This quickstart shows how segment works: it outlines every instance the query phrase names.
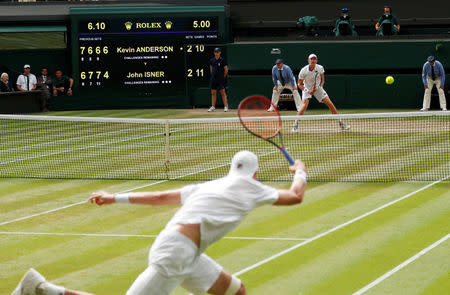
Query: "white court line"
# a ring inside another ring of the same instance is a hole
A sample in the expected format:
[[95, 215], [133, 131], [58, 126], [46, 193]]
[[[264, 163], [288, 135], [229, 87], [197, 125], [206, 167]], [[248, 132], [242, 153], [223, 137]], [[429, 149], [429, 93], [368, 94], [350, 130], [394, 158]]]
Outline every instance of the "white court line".
[[[174, 180], [200, 173], [230, 165], [226, 163], [211, 168], [207, 168], [199, 171], [188, 173], [187, 174], [170, 179], [167, 179], [148, 184], [119, 192], [114, 194], [120, 193], [124, 193], [151, 186], [166, 182], [172, 180]], [[72, 207], [78, 205], [83, 204], [88, 202], [88, 200], [84, 200], [79, 202], [71, 204], [61, 207], [34, 214], [27, 216], [22, 217], [0, 223], [0, 226], [16, 222], [43, 215], [64, 209]], [[280, 152], [276, 149], [272, 150], [274, 151], [261, 155], [260, 157], [266, 156], [270, 154]]]
[[394, 204], [428, 188], [445, 180], [449, 178], [450, 176], [450, 175], [427, 185], [417, 190], [392, 201], [381, 206], [357, 217], [339, 225], [300, 243], [293, 246], [276, 254], [258, 262], [233, 274], [238, 276], [258, 267], [275, 259], [296, 249], [310, 243], [342, 228], [366, 217], [381, 210]]
[[[127, 234], [104, 234], [98, 233], [94, 234], [80, 233], [55, 233], [33, 232], [0, 232], [0, 235], [34, 235], [57, 236], [77, 236], [100, 237], [126, 237], [149, 238], [156, 238], [158, 235], [149, 235]], [[249, 237], [231, 236], [227, 236], [222, 239], [245, 240], [263, 240], [286, 241], [297, 241], [308, 240], [305, 238], [292, 238], [270, 237]]]
[[[38, 216], [50, 213], [64, 209], [72, 207], [78, 205], [83, 204], [88, 202], [88, 200], [84, 200], [79, 202], [60, 207], [30, 215], [18, 218], [0, 223], [0, 226], [8, 224]], [[155, 185], [164, 182], [169, 181], [167, 180], [161, 180], [163, 181], [159, 181], [145, 185], [137, 187], [116, 193], [124, 193], [128, 192], [142, 188]]]
[[406, 266], [420, 257], [439, 245], [447, 240], [450, 236], [450, 234], [448, 234], [442, 238], [426, 248], [422, 250], [394, 268], [378, 278], [369, 284], [365, 286], [353, 294], [354, 295], [359, 295], [364, 293], [381, 282]]

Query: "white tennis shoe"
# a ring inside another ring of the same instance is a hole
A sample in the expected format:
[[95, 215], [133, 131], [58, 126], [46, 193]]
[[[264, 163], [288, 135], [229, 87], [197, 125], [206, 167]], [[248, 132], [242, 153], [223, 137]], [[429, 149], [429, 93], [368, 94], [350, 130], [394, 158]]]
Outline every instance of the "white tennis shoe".
[[298, 133], [298, 128], [299, 127], [293, 126], [291, 130], [291, 133]]
[[423, 108], [419, 110], [422, 112], [424, 112], [430, 110], [427, 108]]
[[224, 112], [228, 112], [229, 108], [228, 110], [228, 107], [224, 107]]
[[211, 106], [208, 110], [208, 112], [214, 112], [215, 111], [215, 107], [213, 106]]
[[442, 111], [447, 111], [447, 108], [443, 108]]
[[12, 294], [13, 295], [38, 295], [37, 290], [39, 286], [40, 285], [45, 282], [46, 282], [45, 277], [44, 277], [38, 272], [32, 268], [24, 275], [24, 276]]

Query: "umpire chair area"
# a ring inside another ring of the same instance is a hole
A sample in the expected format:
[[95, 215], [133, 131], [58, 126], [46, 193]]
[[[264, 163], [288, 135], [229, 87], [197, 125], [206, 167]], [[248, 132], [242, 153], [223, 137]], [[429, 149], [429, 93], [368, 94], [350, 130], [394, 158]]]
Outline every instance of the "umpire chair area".
[[280, 95], [280, 96], [278, 104], [278, 110], [285, 110], [295, 111], [296, 109], [294, 98], [291, 90], [287, 89], [284, 89]]

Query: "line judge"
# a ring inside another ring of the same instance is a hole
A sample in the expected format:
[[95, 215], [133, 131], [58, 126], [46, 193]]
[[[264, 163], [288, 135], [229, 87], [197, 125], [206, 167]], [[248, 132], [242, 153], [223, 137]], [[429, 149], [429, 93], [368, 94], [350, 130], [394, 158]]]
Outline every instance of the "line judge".
[[[285, 65], [283, 59], [276, 59], [276, 65], [273, 66], [272, 71], [272, 78], [274, 86], [272, 96], [272, 103], [278, 108], [278, 102], [281, 94], [284, 89], [288, 89], [292, 91], [297, 111], [299, 111], [301, 106], [301, 100], [296, 81], [293, 73], [291, 69], [288, 65]], [[267, 111], [275, 111], [271, 106]]]

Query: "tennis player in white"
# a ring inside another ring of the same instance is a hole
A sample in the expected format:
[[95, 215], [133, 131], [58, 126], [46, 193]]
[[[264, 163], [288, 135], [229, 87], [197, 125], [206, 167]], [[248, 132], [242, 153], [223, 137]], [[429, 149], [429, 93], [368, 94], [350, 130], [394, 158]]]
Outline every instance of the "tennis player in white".
[[[131, 295], [162, 295], [169, 294], [179, 285], [194, 294], [241, 295], [245, 295], [246, 291], [243, 283], [204, 253], [207, 247], [224, 237], [240, 224], [243, 219], [255, 208], [265, 204], [274, 205], [293, 205], [301, 202], [305, 191], [306, 183], [306, 168], [300, 160], [289, 167], [294, 174], [292, 185], [289, 190], [272, 188], [257, 181], [258, 159], [254, 153], [247, 151], [240, 151], [232, 159], [229, 174], [225, 177], [213, 181], [185, 186], [181, 189], [161, 192], [140, 192], [114, 195], [104, 192], [93, 193], [90, 201], [102, 205], [117, 203], [143, 204], [150, 205], [183, 204], [153, 243], [149, 255], [149, 266], [135, 281], [126, 294]], [[32, 295], [36, 294], [51, 295], [79, 295], [88, 293], [73, 291], [49, 283], [36, 271], [31, 269], [23, 278], [13, 295]]]
[[[332, 114], [339, 114], [336, 108], [323, 87], [325, 80], [324, 72], [324, 67], [316, 63], [318, 60], [316, 54], [310, 54], [308, 58], [308, 65], [302, 68], [299, 74], [298, 81], [298, 85], [302, 92], [302, 104], [300, 109], [297, 115], [303, 115], [307, 108], [309, 104], [309, 100], [314, 96], [319, 102], [327, 105], [330, 110]], [[341, 129], [346, 130], [351, 128], [341, 120], [339, 118], [339, 122]], [[296, 119], [291, 132], [298, 132], [298, 121]]]

